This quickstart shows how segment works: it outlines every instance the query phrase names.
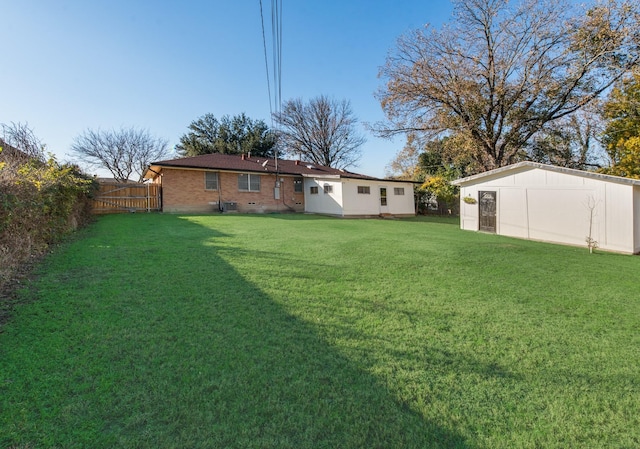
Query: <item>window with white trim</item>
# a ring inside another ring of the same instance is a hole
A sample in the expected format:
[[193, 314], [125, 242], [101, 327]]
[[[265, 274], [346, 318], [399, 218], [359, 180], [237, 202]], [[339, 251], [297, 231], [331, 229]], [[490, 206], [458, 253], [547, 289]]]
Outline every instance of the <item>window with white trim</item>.
[[294, 179], [294, 192], [297, 193], [302, 193], [303, 191], [303, 179]]
[[395, 187], [394, 190], [394, 195], [405, 195], [404, 188], [400, 187]]
[[243, 191], [260, 192], [260, 175], [254, 174], [238, 174], [238, 190]]
[[370, 194], [370, 186], [357, 186], [357, 193], [360, 194]]
[[310, 194], [318, 194], [318, 186], [311, 186], [310, 189]]
[[328, 194], [333, 192], [333, 186], [329, 184], [325, 184], [323, 188], [325, 194]]
[[205, 190], [218, 190], [218, 173], [216, 172], [205, 172]]

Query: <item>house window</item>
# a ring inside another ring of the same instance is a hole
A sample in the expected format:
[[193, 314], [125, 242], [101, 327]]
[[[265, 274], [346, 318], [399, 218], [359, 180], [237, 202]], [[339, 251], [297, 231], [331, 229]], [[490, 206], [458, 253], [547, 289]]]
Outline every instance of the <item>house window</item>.
[[360, 194], [370, 194], [370, 187], [368, 186], [357, 186], [357, 193]]
[[294, 179], [294, 192], [298, 193], [302, 193], [303, 191], [303, 180], [301, 179]]
[[332, 193], [333, 191], [333, 186], [328, 184], [325, 184], [324, 187], [324, 193], [327, 194]]
[[394, 189], [394, 195], [404, 195], [404, 188], [400, 188], [396, 187]]
[[205, 172], [205, 190], [218, 190], [218, 173], [214, 172]]
[[311, 186], [310, 189], [310, 194], [318, 194], [318, 187], [316, 186]]
[[238, 174], [238, 189], [241, 191], [253, 191], [260, 192], [260, 175], [252, 174]]
[[380, 190], [380, 202], [381, 206], [387, 206], [387, 188], [385, 187], [381, 187]]

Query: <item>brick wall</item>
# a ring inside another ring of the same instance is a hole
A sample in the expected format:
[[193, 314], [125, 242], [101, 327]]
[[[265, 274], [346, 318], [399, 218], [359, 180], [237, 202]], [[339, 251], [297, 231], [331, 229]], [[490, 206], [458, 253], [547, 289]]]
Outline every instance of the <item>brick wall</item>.
[[219, 190], [205, 190], [205, 172], [200, 170], [171, 169], [163, 168], [162, 173], [163, 212], [193, 212], [197, 213], [218, 211], [218, 201], [236, 203], [238, 212], [248, 213], [283, 212], [289, 211], [304, 212], [304, 192], [294, 193], [294, 177], [281, 175], [280, 200], [274, 199], [274, 189], [276, 179], [274, 175], [261, 175], [260, 192], [244, 192], [238, 190], [238, 173], [219, 173]]

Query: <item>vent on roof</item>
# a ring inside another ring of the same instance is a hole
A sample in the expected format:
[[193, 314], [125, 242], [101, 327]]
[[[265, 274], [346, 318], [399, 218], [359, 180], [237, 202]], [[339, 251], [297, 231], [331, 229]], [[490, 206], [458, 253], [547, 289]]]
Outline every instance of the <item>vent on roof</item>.
[[310, 164], [309, 164], [305, 166], [309, 169], [315, 169], [316, 167]]

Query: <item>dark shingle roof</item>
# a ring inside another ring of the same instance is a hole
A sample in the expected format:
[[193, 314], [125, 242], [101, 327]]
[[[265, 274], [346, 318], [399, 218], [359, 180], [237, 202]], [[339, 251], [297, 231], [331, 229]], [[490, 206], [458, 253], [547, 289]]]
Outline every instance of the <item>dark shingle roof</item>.
[[312, 176], [336, 176], [348, 178], [376, 180], [377, 178], [307, 162], [282, 159], [278, 159], [278, 167], [277, 172], [274, 158], [254, 157], [224, 154], [208, 154], [198, 156], [153, 162], [150, 169], [158, 171], [153, 167], [164, 168], [180, 168], [237, 171], [244, 172], [276, 173], [287, 175]]

